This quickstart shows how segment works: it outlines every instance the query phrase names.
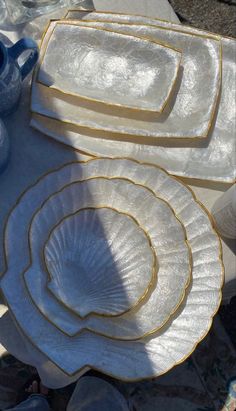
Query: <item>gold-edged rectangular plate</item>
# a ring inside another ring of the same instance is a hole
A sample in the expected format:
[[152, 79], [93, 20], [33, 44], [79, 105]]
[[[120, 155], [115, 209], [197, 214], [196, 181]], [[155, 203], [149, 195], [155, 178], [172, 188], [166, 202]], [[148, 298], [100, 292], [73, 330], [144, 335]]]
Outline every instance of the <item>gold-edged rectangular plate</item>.
[[131, 109], [149, 111], [156, 113], [162, 112], [172, 93], [177, 81], [181, 59], [181, 51], [161, 42], [131, 35], [113, 32], [107, 29], [91, 27], [65, 23], [58, 21], [55, 25], [48, 38], [45, 52], [42, 57], [40, 67], [38, 71], [38, 81], [47, 86], [90, 101]]

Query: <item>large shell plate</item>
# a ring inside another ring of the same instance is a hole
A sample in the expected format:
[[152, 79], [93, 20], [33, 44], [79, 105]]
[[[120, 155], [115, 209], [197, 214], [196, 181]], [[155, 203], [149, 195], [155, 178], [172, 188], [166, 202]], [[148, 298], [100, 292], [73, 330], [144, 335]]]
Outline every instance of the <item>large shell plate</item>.
[[[20, 199], [9, 217], [5, 233], [5, 251], [7, 255], [7, 269], [1, 281], [1, 287], [11, 312], [24, 334], [53, 362], [67, 374], [77, 376], [87, 366], [91, 367], [124, 380], [135, 380], [163, 374], [190, 355], [200, 340], [206, 335], [221, 301], [221, 289], [223, 281], [223, 270], [220, 241], [214, 230], [206, 212], [194, 198], [192, 194], [183, 183], [169, 176], [162, 170], [154, 166], [138, 164], [134, 161], [117, 159], [112, 160], [97, 159], [84, 163], [70, 164], [46, 175], [26, 192]], [[29, 262], [29, 253], [27, 237], [29, 224], [36, 209], [42, 206], [44, 200], [54, 192], [79, 178], [99, 174], [110, 176], [123, 175], [149, 187], [172, 205], [176, 213], [182, 220], [185, 226], [193, 254], [193, 279], [191, 289], [184, 304], [177, 312], [171, 323], [148, 338], [135, 342], [121, 341], [115, 341], [87, 332], [73, 338], [66, 337], [45, 320], [32, 303], [23, 283], [18, 276]], [[195, 264], [196, 255], [199, 260]]]
[[[177, 175], [205, 180], [212, 180], [226, 182], [234, 182], [236, 170], [235, 165], [235, 155], [236, 143], [235, 136], [236, 120], [235, 116], [236, 106], [235, 94], [236, 74], [235, 54], [236, 54], [236, 40], [222, 37], [221, 39], [223, 55], [222, 76], [222, 88], [215, 122], [212, 128], [206, 143], [202, 146], [189, 148], [187, 147], [161, 147], [125, 142], [121, 144], [115, 140], [107, 140], [105, 135], [99, 136], [93, 133], [90, 138], [83, 129], [66, 124], [63, 124], [51, 119], [45, 119], [37, 115], [33, 115], [32, 125], [39, 130], [57, 140], [81, 150], [97, 155], [103, 155], [111, 157], [119, 155], [122, 156], [128, 156], [140, 160], [154, 163], [164, 167], [170, 172]], [[158, 20], [137, 16], [111, 15], [110, 18], [114, 21], [127, 21], [145, 24], [151, 24], [161, 26], [175, 30], [185, 32], [191, 32], [204, 35], [209, 33], [188, 27]], [[104, 19], [110, 16], [99, 13], [89, 13], [88, 18]], [[76, 14], [72, 15], [75, 19]], [[81, 12], [79, 15], [81, 19]]]
[[64, 218], [52, 229], [44, 248], [43, 256], [50, 278], [48, 285], [53, 294], [69, 308], [82, 317], [92, 313], [104, 315], [120, 315], [138, 304], [151, 286], [157, 271], [156, 258], [149, 239], [145, 232], [131, 216], [108, 208], [92, 209], [82, 209], [78, 212]]
[[[183, 299], [186, 287], [189, 283], [191, 272], [191, 257], [188, 246], [185, 241], [185, 232], [169, 206], [164, 202], [158, 199], [146, 188], [125, 180], [95, 178], [87, 181], [75, 183], [66, 187], [59, 193], [49, 198], [42, 208], [35, 216], [30, 229], [30, 240], [33, 264], [25, 274], [26, 283], [33, 300], [43, 313], [60, 329], [70, 335], [80, 332], [83, 328], [87, 328], [98, 333], [115, 338], [126, 339], [132, 339], [139, 338], [161, 327], [175, 310]], [[48, 231], [64, 216], [77, 211], [81, 207], [91, 207], [95, 205], [102, 206], [116, 207], [122, 212], [131, 214], [149, 235], [153, 249], [157, 255], [159, 268], [158, 275], [158, 281], [153, 284], [152, 294], [133, 310], [110, 321], [109, 318], [89, 317], [82, 321], [76, 320], [65, 310], [58, 316], [59, 305], [45, 289], [45, 272], [40, 260], [39, 250], [43, 247]]]
[[111, 32], [103, 29], [64, 24], [58, 21], [48, 41], [46, 52], [43, 57], [37, 79], [44, 84], [67, 93], [80, 96], [89, 100], [96, 101], [111, 105], [157, 112], [161, 112], [166, 104], [176, 82], [182, 53], [164, 45], [137, 37]]
[[[221, 45], [219, 40], [173, 31], [167, 31], [162, 28], [147, 26], [129, 26], [115, 23], [115, 30], [132, 34], [138, 33], [151, 39], [170, 41], [174, 46], [178, 47], [183, 51], [182, 66], [183, 75], [179, 76], [175, 94], [170, 105], [161, 115], [155, 118], [148, 118], [140, 113], [131, 117], [129, 113], [124, 111], [118, 116], [113, 114], [112, 110], [106, 107], [101, 109], [95, 105], [94, 108], [77, 101], [75, 97], [52, 90], [34, 81], [32, 91], [31, 107], [34, 112], [90, 129], [116, 133], [121, 135], [129, 136], [129, 141], [133, 141], [134, 136], [147, 142], [149, 137], [153, 140], [161, 138], [172, 138], [184, 139], [186, 138], [205, 138], [212, 123], [221, 83]], [[42, 53], [57, 22], [52, 22], [44, 38], [42, 46]], [[208, 86], [207, 90], [202, 85], [207, 82]]]

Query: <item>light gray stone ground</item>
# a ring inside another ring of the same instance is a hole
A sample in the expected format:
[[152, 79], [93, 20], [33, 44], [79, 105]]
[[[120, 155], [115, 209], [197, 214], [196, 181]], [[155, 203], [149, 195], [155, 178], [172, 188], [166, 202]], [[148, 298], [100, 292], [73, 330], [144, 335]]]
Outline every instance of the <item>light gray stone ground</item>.
[[169, 1], [183, 24], [187, 24], [210, 31], [224, 35], [236, 37], [236, 0], [169, 0]]

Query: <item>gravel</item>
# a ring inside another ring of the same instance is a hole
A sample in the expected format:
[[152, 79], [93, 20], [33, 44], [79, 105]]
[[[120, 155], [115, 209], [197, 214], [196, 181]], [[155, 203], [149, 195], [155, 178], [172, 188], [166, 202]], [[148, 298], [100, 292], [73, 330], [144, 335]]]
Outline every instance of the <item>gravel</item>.
[[169, 0], [180, 20], [184, 24], [191, 25], [203, 29], [224, 35], [229, 36], [236, 37], [236, 0]]

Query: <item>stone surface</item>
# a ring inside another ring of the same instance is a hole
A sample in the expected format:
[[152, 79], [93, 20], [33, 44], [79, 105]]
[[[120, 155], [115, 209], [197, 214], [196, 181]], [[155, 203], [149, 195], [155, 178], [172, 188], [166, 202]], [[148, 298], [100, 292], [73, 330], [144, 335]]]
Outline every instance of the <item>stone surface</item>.
[[191, 25], [198, 28], [203, 29], [224, 35], [236, 37], [236, 1], [234, 0], [169, 0], [180, 20], [184, 24]]

